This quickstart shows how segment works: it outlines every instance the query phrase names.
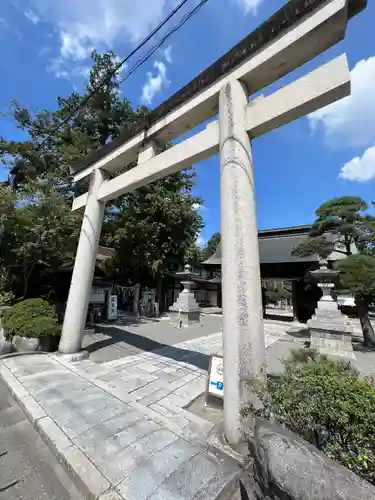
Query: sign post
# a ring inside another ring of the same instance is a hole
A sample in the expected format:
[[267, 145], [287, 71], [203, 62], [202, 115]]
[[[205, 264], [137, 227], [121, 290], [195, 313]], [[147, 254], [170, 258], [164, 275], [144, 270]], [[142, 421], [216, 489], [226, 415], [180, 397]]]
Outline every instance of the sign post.
[[209, 363], [208, 378], [206, 392], [205, 402], [205, 406], [207, 406], [207, 402], [208, 396], [212, 396], [217, 397], [223, 400], [224, 398], [224, 383], [223, 372], [224, 374], [223, 365], [223, 357], [216, 355], [211, 355]]

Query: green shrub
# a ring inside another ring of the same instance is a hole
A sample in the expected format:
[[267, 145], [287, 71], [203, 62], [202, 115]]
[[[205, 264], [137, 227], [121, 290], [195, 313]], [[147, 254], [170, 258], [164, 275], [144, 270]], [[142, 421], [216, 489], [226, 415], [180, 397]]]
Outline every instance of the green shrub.
[[38, 338], [50, 336], [55, 336], [60, 334], [60, 327], [58, 323], [58, 318], [54, 307], [42, 299], [37, 298], [35, 299], [28, 299], [14, 305], [4, 316], [4, 327], [7, 337], [11, 338], [15, 335], [34, 338]]
[[250, 381], [263, 400], [264, 408], [256, 411], [250, 408], [244, 410], [245, 414], [251, 411], [286, 427], [314, 445], [319, 449], [370, 482], [375, 484], [375, 388], [371, 380], [361, 378], [348, 362], [330, 360], [310, 350], [293, 351], [290, 358], [284, 361], [285, 371], [281, 376], [270, 380], [266, 391]]

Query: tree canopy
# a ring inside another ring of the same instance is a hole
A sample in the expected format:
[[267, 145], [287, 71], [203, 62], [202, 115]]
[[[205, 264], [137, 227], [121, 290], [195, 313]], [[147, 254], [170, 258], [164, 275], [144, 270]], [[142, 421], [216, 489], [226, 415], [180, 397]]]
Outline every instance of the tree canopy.
[[[87, 99], [86, 105], [69, 118], [70, 114], [117, 65], [117, 55], [112, 52], [101, 54], [93, 50], [92, 57], [93, 63], [88, 84], [82, 94], [75, 91], [69, 97], [58, 97], [56, 109], [39, 111], [35, 113], [15, 102], [10, 103], [9, 113], [16, 127], [22, 131], [25, 138], [16, 140], [0, 137], [0, 160], [9, 170], [8, 187], [2, 186], [0, 225], [0, 235], [1, 265], [15, 273], [15, 281], [23, 286], [16, 287], [16, 295], [24, 297], [28, 295], [28, 282], [30, 276], [40, 264], [56, 268], [63, 262], [73, 259], [81, 222], [82, 212], [71, 212], [71, 202], [75, 193], [87, 191], [87, 180], [77, 186], [73, 185], [70, 167], [73, 163], [81, 161], [87, 154], [115, 138], [123, 131], [139, 123], [148, 110], [143, 107], [133, 108], [131, 104], [120, 92], [118, 73], [106, 79], [106, 84]], [[196, 251], [195, 240], [203, 225], [202, 217], [193, 208], [203, 200], [193, 195], [195, 172], [191, 170], [177, 173], [123, 196], [107, 205], [100, 243], [114, 246], [117, 255], [111, 266], [112, 275], [120, 282], [138, 278], [147, 281], [163, 275], [171, 258], [181, 263]], [[54, 129], [65, 120], [59, 130]]]
[[359, 316], [364, 336], [364, 342], [369, 347], [375, 348], [375, 335], [368, 316], [368, 311], [369, 305], [375, 301], [375, 256], [366, 254], [351, 255], [342, 260], [337, 262], [336, 266], [340, 271], [340, 280], [342, 285], [346, 288], [351, 291], [355, 298]]
[[361, 323], [365, 344], [370, 347], [375, 347], [375, 336], [368, 314], [370, 305], [375, 299], [375, 255], [374, 251], [375, 235], [375, 218], [370, 214], [366, 212], [369, 208], [367, 203], [359, 197], [345, 196], [346, 197], [335, 198], [324, 203], [316, 210], [317, 217], [312, 226], [307, 238], [293, 250], [293, 254], [301, 257], [316, 254], [326, 259], [333, 251], [343, 254], [345, 257], [334, 264], [340, 271], [339, 280], [340, 286], [350, 291], [355, 298], [359, 318]]
[[351, 196], [343, 196], [345, 197], [334, 198], [321, 204], [315, 213], [317, 217], [309, 231], [307, 239], [293, 249], [293, 255], [304, 257], [317, 254], [324, 258], [334, 251], [347, 255], [351, 255], [353, 251], [353, 247], [360, 248], [366, 248], [371, 242], [371, 225], [374, 224], [374, 217], [364, 212], [368, 209], [367, 203], [359, 197]]
[[203, 249], [201, 250], [201, 254], [200, 258], [202, 262], [203, 262], [211, 257], [215, 252], [217, 247], [221, 240], [221, 236], [220, 232], [215, 232], [207, 242]]

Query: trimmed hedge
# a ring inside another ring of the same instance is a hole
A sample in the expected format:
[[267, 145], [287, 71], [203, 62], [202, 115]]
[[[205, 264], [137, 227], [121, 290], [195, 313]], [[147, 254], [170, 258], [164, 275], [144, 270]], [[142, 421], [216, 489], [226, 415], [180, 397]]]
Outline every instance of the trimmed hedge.
[[251, 412], [284, 426], [315, 446], [326, 454], [373, 484], [375, 484], [375, 388], [372, 380], [361, 378], [356, 370], [352, 368], [349, 362], [331, 360], [311, 350], [292, 351], [291, 357], [284, 361], [285, 370], [281, 377], [270, 379], [266, 391], [254, 382], [252, 383], [263, 402], [264, 407], [259, 410], [248, 408], [243, 411], [245, 415]]
[[4, 317], [4, 327], [7, 337], [11, 338], [16, 335], [24, 337], [39, 338], [50, 336], [56, 336], [60, 334], [61, 327], [58, 322], [58, 318], [54, 307], [44, 300], [39, 298], [25, 300], [14, 305], [11, 309], [7, 311]]

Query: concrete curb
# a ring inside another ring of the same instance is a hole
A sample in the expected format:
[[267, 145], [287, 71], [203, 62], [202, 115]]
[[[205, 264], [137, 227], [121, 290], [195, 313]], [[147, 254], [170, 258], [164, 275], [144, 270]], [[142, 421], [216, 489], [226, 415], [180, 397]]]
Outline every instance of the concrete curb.
[[111, 490], [111, 486], [109, 482], [86, 456], [68, 437], [47, 414], [39, 403], [33, 398], [9, 369], [5, 366], [3, 362], [0, 362], [0, 375], [15, 400], [22, 409], [29, 420], [67, 473], [74, 484], [86, 500], [124, 500], [115, 491]]
[[13, 352], [2, 354], [0, 356], [0, 362], [7, 359], [17, 357], [33, 355], [38, 355], [45, 354], [45, 355], [49, 354], [48, 352], [44, 351], [39, 351], [21, 352], [13, 351]]

